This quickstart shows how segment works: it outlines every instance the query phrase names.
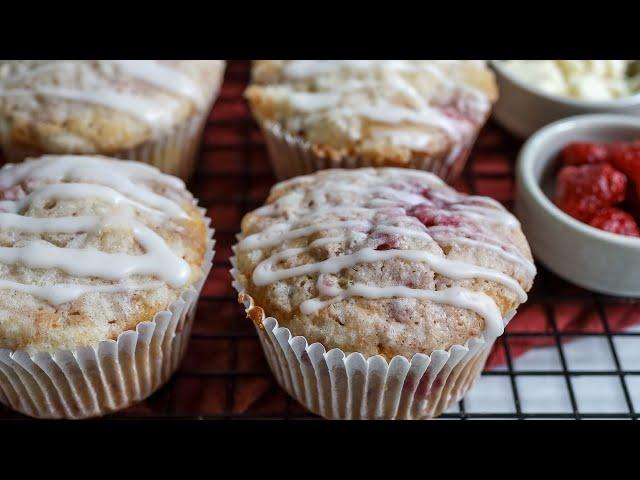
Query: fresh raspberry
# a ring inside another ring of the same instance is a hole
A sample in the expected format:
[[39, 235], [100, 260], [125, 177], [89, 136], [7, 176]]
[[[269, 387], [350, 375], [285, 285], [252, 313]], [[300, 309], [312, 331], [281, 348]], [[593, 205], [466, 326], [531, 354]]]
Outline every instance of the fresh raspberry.
[[640, 192], [640, 139], [633, 142], [623, 142], [615, 143], [610, 146], [610, 163], [616, 168], [626, 174], [635, 185], [636, 191]]
[[609, 152], [607, 146], [601, 144], [584, 142], [577, 142], [566, 145], [561, 152], [561, 158], [564, 165], [578, 165], [600, 163], [606, 162], [608, 160]]
[[580, 221], [587, 222], [598, 212], [604, 208], [612, 206], [624, 200], [627, 181], [626, 176], [607, 164], [594, 164], [596, 165], [566, 166], [560, 170], [556, 183], [556, 204], [564, 211]]
[[589, 223], [593, 227], [606, 231], [617, 234], [638, 237], [640, 237], [640, 228], [634, 218], [629, 214], [617, 208], [608, 208], [599, 212]]

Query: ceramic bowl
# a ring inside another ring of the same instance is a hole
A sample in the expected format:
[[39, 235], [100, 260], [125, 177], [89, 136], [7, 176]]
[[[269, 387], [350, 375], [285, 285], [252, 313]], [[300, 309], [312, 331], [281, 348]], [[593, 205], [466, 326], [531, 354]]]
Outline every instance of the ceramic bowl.
[[557, 167], [556, 159], [561, 149], [567, 144], [574, 141], [601, 141], [628, 140], [640, 138], [640, 118], [620, 115], [584, 115], [560, 120], [541, 129], [526, 142], [519, 154], [516, 172], [516, 199], [515, 208], [536, 259], [559, 276], [579, 286], [602, 293], [621, 296], [640, 297], [640, 238], [618, 235], [600, 230], [578, 221], [556, 207], [552, 201]]
[[499, 98], [493, 109], [493, 116], [496, 121], [516, 136], [523, 140], [544, 126], [557, 120], [571, 116], [596, 113], [612, 113], [630, 115], [640, 115], [640, 93], [633, 95], [609, 101], [594, 101], [580, 100], [546, 93], [522, 81], [506, 69], [500, 61], [492, 60], [490, 64], [495, 72], [499, 91]]

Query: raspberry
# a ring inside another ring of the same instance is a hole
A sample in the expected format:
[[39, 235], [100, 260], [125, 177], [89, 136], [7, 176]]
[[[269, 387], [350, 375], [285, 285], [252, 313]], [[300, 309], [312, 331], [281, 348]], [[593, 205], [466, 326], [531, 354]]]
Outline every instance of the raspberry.
[[374, 233], [371, 239], [371, 243], [373, 244], [375, 250], [385, 250], [396, 249], [399, 245], [402, 238], [399, 234]]
[[632, 142], [623, 142], [615, 143], [610, 146], [610, 162], [613, 166], [627, 175], [635, 185], [636, 191], [640, 192], [640, 140]]
[[438, 225], [453, 226], [459, 226], [460, 222], [459, 217], [438, 211], [432, 206], [422, 204], [418, 204], [407, 209], [407, 215], [415, 217], [424, 225], [427, 227]]
[[617, 234], [638, 237], [640, 237], [640, 229], [637, 223], [633, 217], [627, 213], [617, 208], [608, 208], [601, 211], [593, 217], [589, 224], [594, 227], [602, 230]]
[[556, 182], [556, 204], [564, 211], [580, 221], [587, 222], [598, 212], [604, 208], [612, 206], [624, 200], [627, 181], [626, 176], [607, 164], [593, 164], [595, 165], [566, 166], [561, 169]]
[[594, 143], [580, 142], [576, 142], [565, 146], [561, 152], [561, 156], [562, 162], [566, 165], [577, 165], [598, 163], [602, 163], [608, 161], [609, 151], [606, 145]]

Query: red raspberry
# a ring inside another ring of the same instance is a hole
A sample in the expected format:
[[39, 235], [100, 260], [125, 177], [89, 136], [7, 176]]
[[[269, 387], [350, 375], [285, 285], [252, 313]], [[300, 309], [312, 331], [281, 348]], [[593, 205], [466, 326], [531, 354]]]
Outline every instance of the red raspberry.
[[587, 222], [598, 212], [604, 208], [612, 206], [624, 200], [627, 181], [626, 176], [607, 164], [596, 164], [594, 165], [566, 166], [561, 169], [556, 182], [556, 204], [564, 211], [580, 221]]
[[636, 191], [640, 192], [640, 140], [632, 142], [623, 142], [615, 143], [610, 146], [610, 162], [613, 166], [627, 175], [635, 185]]
[[399, 234], [374, 233], [371, 239], [373, 245], [375, 250], [384, 250], [397, 249], [402, 238]]
[[407, 215], [415, 217], [424, 225], [427, 227], [438, 225], [453, 226], [457, 226], [461, 223], [459, 217], [446, 213], [439, 212], [432, 206], [422, 204], [418, 204], [407, 209]]
[[589, 223], [593, 227], [606, 231], [622, 235], [640, 237], [640, 228], [634, 218], [626, 212], [616, 208], [608, 208], [599, 212]]
[[577, 165], [598, 163], [602, 163], [608, 161], [609, 149], [604, 145], [595, 143], [579, 142], [575, 142], [564, 147], [561, 153], [562, 162], [566, 165]]

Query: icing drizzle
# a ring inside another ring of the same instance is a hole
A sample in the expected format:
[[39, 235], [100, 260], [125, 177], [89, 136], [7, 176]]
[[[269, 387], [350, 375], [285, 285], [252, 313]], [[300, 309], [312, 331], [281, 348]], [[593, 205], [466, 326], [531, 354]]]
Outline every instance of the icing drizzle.
[[[490, 107], [488, 94], [463, 80], [463, 71], [458, 71], [461, 61], [353, 60], [292, 60], [284, 63], [282, 70], [282, 82], [292, 88], [287, 97], [289, 106], [295, 111], [307, 116], [310, 123], [321, 121], [328, 115], [334, 116], [333, 123], [348, 125], [351, 117], [360, 117], [372, 123], [366, 131], [371, 138], [416, 151], [428, 151], [434, 139], [434, 129], [443, 133], [450, 141], [449, 152], [445, 163], [450, 164], [456, 159], [464, 145], [472, 141], [475, 126], [483, 121]], [[291, 120], [291, 129], [295, 131], [299, 128], [299, 120]], [[312, 82], [312, 87], [308, 88], [299, 82]], [[354, 138], [355, 133], [349, 131], [348, 135]], [[407, 124], [415, 127], [407, 130]]]
[[[38, 185], [35, 189], [21, 198], [0, 201], [0, 231], [28, 234], [71, 234], [96, 232], [108, 227], [132, 231], [134, 238], [144, 251], [141, 255], [103, 252], [91, 247], [83, 248], [58, 247], [41, 239], [30, 240], [20, 246], [0, 247], [0, 263], [8, 265], [21, 265], [34, 269], [58, 269], [68, 274], [83, 278], [94, 278], [118, 283], [112, 284], [96, 284], [34, 285], [5, 280], [0, 281], [0, 289], [10, 289], [26, 293], [55, 305], [71, 301], [89, 292], [115, 292], [158, 288], [163, 282], [174, 288], [180, 288], [188, 282], [191, 272], [189, 264], [173, 251], [153, 229], [136, 220], [136, 212], [147, 214], [160, 222], [188, 217], [187, 213], [174, 201], [157, 194], [139, 180], [156, 182], [174, 188], [184, 184], [180, 180], [161, 173], [153, 167], [136, 163], [112, 160], [102, 157], [76, 156], [45, 156], [38, 160], [30, 160], [21, 164], [7, 165], [0, 170], [0, 188], [5, 191], [23, 184]], [[109, 216], [87, 215], [52, 217], [34, 217], [24, 214], [32, 207], [52, 199], [57, 200], [87, 199], [123, 206], [119, 214]], [[151, 276], [163, 281], [133, 282], [129, 279], [134, 275]]]
[[[27, 81], [44, 73], [82, 68], [78, 63], [64, 61], [51, 61], [4, 80], [0, 84], [0, 96], [40, 96], [99, 105], [126, 113], [144, 122], [153, 129], [165, 128], [171, 125], [176, 111], [179, 105], [175, 99], [165, 97], [161, 99], [153, 96], [127, 91], [110, 85], [106, 82], [101, 82], [99, 86], [78, 88], [55, 85], [36, 85], [30, 89], [15, 87], [22, 81]], [[138, 79], [176, 96], [188, 99], [199, 109], [206, 107], [206, 98], [203, 89], [188, 75], [155, 60], [103, 60], [102, 63], [111, 64], [120, 72], [126, 76]]]
[[[521, 284], [531, 281], [536, 271], [532, 261], [513, 245], [496, 237], [494, 228], [509, 230], [518, 226], [517, 220], [498, 203], [491, 199], [460, 194], [449, 188], [431, 174], [402, 169], [385, 168], [347, 171], [326, 171], [319, 174], [287, 180], [275, 186], [272, 192], [280, 194], [276, 201], [253, 212], [267, 221], [267, 227], [240, 240], [238, 250], [275, 249], [258, 263], [252, 273], [252, 282], [259, 287], [299, 276], [317, 276], [318, 297], [306, 300], [299, 305], [302, 314], [312, 314], [335, 303], [354, 297], [374, 299], [389, 298], [407, 298], [422, 299], [471, 310], [484, 318], [488, 337], [503, 333], [504, 318], [494, 300], [485, 293], [458, 286], [438, 290], [414, 288], [404, 284], [383, 286], [349, 282], [345, 285], [327, 285], [323, 277], [360, 265], [396, 259], [425, 264], [438, 275], [455, 280], [488, 281], [501, 285], [515, 294], [519, 302], [526, 301], [527, 296]], [[462, 245], [500, 258], [505, 266], [500, 270], [449, 257], [432, 248], [417, 249], [402, 244], [412, 239], [427, 245], [449, 246]], [[340, 244], [340, 253], [318, 261], [302, 260], [312, 258], [314, 248]], [[314, 240], [305, 245], [299, 240], [308, 237]]]

